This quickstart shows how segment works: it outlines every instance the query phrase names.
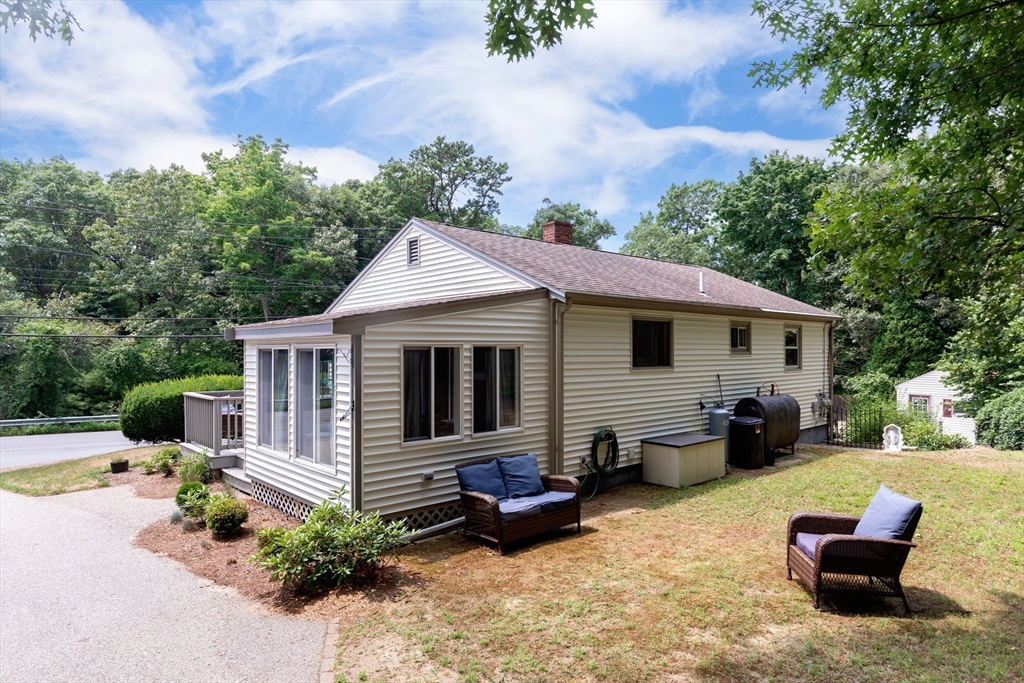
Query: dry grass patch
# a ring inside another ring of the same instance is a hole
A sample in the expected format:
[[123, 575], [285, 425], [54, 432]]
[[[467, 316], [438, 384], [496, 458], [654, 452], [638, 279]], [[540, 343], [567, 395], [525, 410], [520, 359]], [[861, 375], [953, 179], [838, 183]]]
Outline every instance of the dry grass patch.
[[146, 446], [87, 458], [7, 470], [0, 472], [0, 488], [20, 494], [32, 496], [46, 496], [99, 488], [122, 483], [115, 475], [110, 475], [110, 462], [115, 455], [125, 457], [135, 466], [163, 447], [159, 446]]
[[[391, 590], [375, 597], [351, 591], [340, 609], [339, 680], [429, 681], [423, 661], [463, 681], [659, 681], [668, 680], [903, 681], [1024, 680], [1021, 635], [1024, 624], [1024, 456], [976, 450], [949, 457], [924, 453], [895, 457], [866, 452], [813, 447], [762, 471], [731, 474], [723, 480], [681, 490], [634, 484], [584, 504], [584, 535], [563, 532], [500, 557], [491, 549], [452, 535], [404, 549]], [[859, 514], [882, 483], [925, 501], [925, 511], [903, 579], [915, 616], [903, 619], [897, 601], [877, 598], [827, 604], [822, 612], [814, 611], [806, 589], [785, 579], [785, 526], [790, 513], [804, 509]], [[393, 643], [390, 659], [405, 664], [377, 671], [352, 653]], [[992, 461], [981, 467], [972, 455]]]

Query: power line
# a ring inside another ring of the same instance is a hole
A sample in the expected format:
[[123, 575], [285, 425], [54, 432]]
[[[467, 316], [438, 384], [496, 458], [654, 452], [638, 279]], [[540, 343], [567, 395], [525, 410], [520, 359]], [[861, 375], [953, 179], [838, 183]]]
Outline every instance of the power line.
[[172, 323], [179, 321], [225, 321], [230, 318], [234, 321], [264, 321], [264, 319], [282, 319], [296, 316], [292, 315], [272, 315], [268, 318], [261, 315], [226, 315], [219, 317], [94, 317], [71, 315], [19, 315], [15, 313], [2, 313], [0, 317], [7, 317], [30, 318], [36, 321], [87, 321], [91, 323], [108, 323], [142, 321], [165, 321]]
[[223, 335], [205, 335], [201, 334], [193, 335], [109, 335], [87, 334], [56, 334], [34, 333], [0, 333], [0, 337], [32, 337], [55, 338], [89, 338], [112, 339], [181, 339], [212, 338], [223, 339]]

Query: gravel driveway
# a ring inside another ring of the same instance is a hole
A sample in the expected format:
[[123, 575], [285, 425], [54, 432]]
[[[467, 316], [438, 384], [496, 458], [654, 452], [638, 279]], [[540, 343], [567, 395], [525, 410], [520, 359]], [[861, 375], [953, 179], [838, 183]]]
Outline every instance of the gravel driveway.
[[130, 545], [137, 530], [173, 511], [173, 501], [137, 499], [126, 485], [38, 499], [0, 491], [0, 680], [9, 683], [152, 681], [176, 683], [218, 681], [315, 683], [327, 625], [323, 623], [271, 614], [233, 592], [194, 575], [178, 563]]

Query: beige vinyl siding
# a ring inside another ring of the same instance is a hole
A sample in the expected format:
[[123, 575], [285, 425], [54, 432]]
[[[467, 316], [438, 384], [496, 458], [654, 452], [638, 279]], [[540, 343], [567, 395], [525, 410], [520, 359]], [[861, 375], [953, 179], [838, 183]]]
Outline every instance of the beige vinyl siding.
[[[827, 323], [801, 321], [801, 369], [785, 369], [783, 329], [788, 320], [750, 319], [749, 353], [733, 354], [730, 350], [730, 322], [736, 323], [736, 317], [574, 306], [565, 314], [564, 349], [564, 473], [572, 476], [584, 473], [580, 458], [589, 458], [593, 435], [601, 426], [612, 426], [620, 444], [620, 466], [641, 463], [640, 439], [677, 432], [704, 432], [706, 425], [698, 406], [702, 393], [709, 408], [719, 394], [716, 373], [720, 373], [726, 407], [731, 410], [739, 398], [755, 395], [757, 387], [768, 381], [778, 382], [781, 392], [793, 395], [800, 404], [802, 430], [825, 423], [812, 417], [809, 406], [821, 389], [827, 391]], [[674, 368], [631, 369], [631, 317], [673, 319]]]
[[[363, 508], [389, 514], [457, 501], [458, 487], [454, 466], [466, 460], [500, 454], [536, 452], [542, 473], [548, 470], [547, 436], [548, 426], [548, 301], [540, 300], [473, 311], [372, 327], [367, 329], [363, 349]], [[459, 346], [462, 374], [461, 436], [402, 445], [401, 368], [403, 346]], [[521, 346], [522, 428], [472, 436], [472, 345]], [[433, 472], [433, 481], [423, 481], [423, 472]]]
[[944, 400], [958, 401], [961, 397], [957, 390], [944, 384], [943, 379], [947, 373], [935, 370], [911, 379], [897, 385], [897, 403], [902, 407], [909, 406], [909, 395], [930, 397], [930, 411], [934, 419], [940, 423], [944, 434], [959, 434], [968, 439], [971, 443], [975, 443], [975, 423], [972, 417], [956, 417], [946, 418], [942, 417], [942, 405]]
[[[347, 336], [334, 336], [320, 340], [298, 339], [275, 340], [271, 343], [247, 341], [245, 347], [244, 369], [245, 409], [245, 471], [249, 477], [309, 503], [318, 503], [327, 497], [331, 491], [346, 485], [346, 500], [350, 502], [351, 488], [351, 415], [341, 422], [351, 402], [351, 338]], [[335, 347], [335, 467], [331, 469], [294, 458], [296, 401], [294, 376], [295, 360], [295, 347]], [[257, 409], [258, 349], [290, 348], [289, 376], [289, 453], [282, 454], [258, 445]]]
[[[361, 279], [353, 282], [350, 289], [328, 312], [338, 312], [394, 303], [435, 299], [454, 296], [492, 294], [532, 289], [533, 287], [514, 278], [416, 228], [411, 228], [404, 238], [393, 241], [384, 254]], [[420, 265], [407, 266], [407, 240], [416, 237], [420, 239]]]

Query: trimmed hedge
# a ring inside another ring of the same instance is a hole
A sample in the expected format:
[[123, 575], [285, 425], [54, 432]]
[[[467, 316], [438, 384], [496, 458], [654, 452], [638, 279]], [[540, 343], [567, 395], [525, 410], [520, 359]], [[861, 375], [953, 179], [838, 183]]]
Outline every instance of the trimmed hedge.
[[233, 375], [207, 375], [196, 377], [143, 384], [135, 387], [125, 394], [120, 411], [121, 430], [125, 437], [138, 443], [144, 441], [154, 443], [170, 441], [180, 442], [184, 440], [184, 409], [183, 392], [237, 390], [243, 388], [243, 377]]
[[205, 513], [205, 524], [216, 535], [227, 537], [236, 535], [240, 532], [242, 524], [248, 520], [249, 515], [246, 503], [223, 494], [216, 494], [210, 498]]
[[1024, 385], [986, 403], [978, 412], [975, 419], [977, 441], [983, 443], [1002, 450], [1024, 450]]

